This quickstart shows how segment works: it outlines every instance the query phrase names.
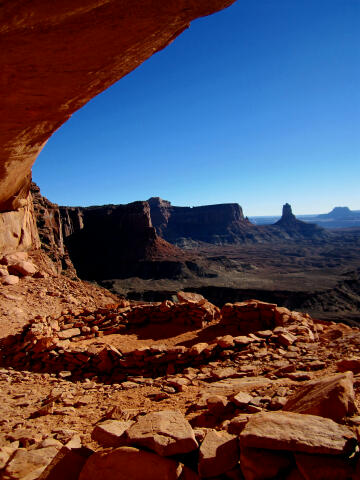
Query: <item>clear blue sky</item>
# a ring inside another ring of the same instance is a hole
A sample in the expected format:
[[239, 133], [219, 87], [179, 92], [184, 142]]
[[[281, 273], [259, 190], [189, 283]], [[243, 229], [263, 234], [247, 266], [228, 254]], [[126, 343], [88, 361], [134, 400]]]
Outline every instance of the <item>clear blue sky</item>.
[[282, 204], [289, 201], [297, 214], [326, 212], [338, 205], [360, 210], [360, 0], [239, 0], [236, 4], [222, 12], [196, 21], [166, 49], [158, 53], [133, 72], [90, 102], [78, 112], [51, 138], [34, 166], [33, 177], [50, 200], [63, 205], [87, 205], [129, 202], [159, 196], [177, 205], [193, 205], [239, 202], [246, 215], [268, 215], [280, 213]]

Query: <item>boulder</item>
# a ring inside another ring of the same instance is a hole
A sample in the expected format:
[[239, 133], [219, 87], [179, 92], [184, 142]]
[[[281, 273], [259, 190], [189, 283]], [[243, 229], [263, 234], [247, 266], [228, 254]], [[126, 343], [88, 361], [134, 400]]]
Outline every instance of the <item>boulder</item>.
[[253, 397], [249, 394], [246, 392], [240, 392], [233, 396], [232, 401], [237, 407], [242, 408], [246, 407], [253, 399]]
[[49, 447], [32, 450], [18, 449], [2, 473], [2, 480], [37, 480], [46, 467], [58, 453], [59, 448], [55, 446], [51, 446]]
[[11, 457], [17, 449], [19, 446], [19, 442], [14, 442], [10, 444], [0, 447], [0, 470], [4, 468]]
[[234, 467], [235, 467], [239, 460], [239, 449], [238, 440], [236, 436], [220, 431], [210, 430], [207, 433], [200, 447], [198, 470], [201, 478], [215, 477], [215, 476], [223, 474]]
[[107, 421], [101, 423], [97, 425], [92, 432], [91, 437], [94, 440], [104, 447], [119, 447], [126, 444], [125, 435], [126, 430], [135, 422], [131, 421], [105, 420]]
[[360, 373], [360, 358], [348, 358], [340, 360], [336, 364], [337, 370], [340, 372], [352, 371], [354, 374]]
[[128, 442], [131, 444], [148, 448], [163, 456], [169, 456], [179, 454], [187, 453], [197, 449], [198, 445], [193, 431], [189, 423], [179, 411], [160, 411], [158, 412], [152, 412], [139, 418], [127, 431]]
[[15, 285], [19, 283], [19, 277], [14, 275], [4, 275], [6, 276], [2, 277], [2, 283], [5, 285]]
[[352, 478], [358, 478], [353, 476], [355, 473], [348, 458], [336, 457], [329, 455], [313, 455], [302, 453], [297, 453], [295, 456], [297, 466], [302, 475], [305, 480], [348, 480]]
[[262, 449], [245, 447], [241, 449], [240, 462], [241, 470], [246, 480], [261, 480], [281, 478], [283, 473], [291, 466], [293, 460], [289, 452]]
[[348, 428], [342, 425], [339, 425], [330, 419], [312, 415], [289, 412], [261, 412], [252, 416], [243, 430], [240, 435], [240, 444], [241, 448], [248, 447], [311, 453], [312, 454], [328, 454], [339, 455], [348, 453], [353, 451], [356, 443], [356, 439], [354, 433]]
[[21, 262], [13, 264], [8, 266], [8, 270], [10, 274], [12, 274], [24, 276], [30, 276], [36, 273], [37, 269], [34, 264], [28, 261], [21, 261]]
[[339, 421], [345, 417], [353, 415], [357, 410], [353, 386], [353, 376], [352, 372], [346, 372], [311, 381], [299, 388], [287, 401], [283, 408], [284, 411], [289, 411], [310, 414], [333, 419], [335, 421]]
[[27, 252], [14, 252], [16, 253], [8, 254], [6, 255], [1, 258], [0, 263], [0, 264], [5, 265], [9, 265], [23, 261], [25, 261], [29, 258]]
[[47, 466], [38, 479], [39, 480], [78, 480], [79, 475], [87, 460], [94, 452], [88, 448], [82, 446], [81, 443], [80, 437], [76, 435], [65, 445], [61, 447], [59, 451], [48, 466]]
[[204, 297], [202, 295], [194, 293], [180, 291], [178, 292], [177, 293], [177, 297], [180, 303], [185, 303], [194, 304], [205, 303], [206, 301]]
[[87, 461], [79, 476], [79, 480], [161, 480], [179, 480], [182, 470], [181, 464], [171, 459], [162, 457], [150, 452], [140, 450], [130, 447], [122, 447], [115, 449], [108, 449], [94, 453]]

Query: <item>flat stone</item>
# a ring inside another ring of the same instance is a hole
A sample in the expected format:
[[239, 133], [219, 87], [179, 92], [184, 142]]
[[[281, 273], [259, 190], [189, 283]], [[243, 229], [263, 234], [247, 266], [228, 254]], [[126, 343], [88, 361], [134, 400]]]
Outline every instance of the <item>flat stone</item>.
[[256, 341], [252, 338], [248, 336], [237, 336], [233, 338], [235, 344], [238, 345], [245, 346], [255, 342]]
[[286, 411], [316, 415], [333, 419], [335, 421], [339, 421], [345, 417], [353, 415], [357, 410], [355, 403], [355, 396], [353, 386], [353, 376], [352, 372], [346, 372], [311, 381], [299, 388], [287, 401], [283, 408]]
[[130, 447], [122, 447], [115, 449], [108, 449], [94, 453], [87, 461], [79, 476], [79, 480], [119, 480], [176, 480], [180, 477], [182, 469], [181, 464], [171, 459], [165, 458], [150, 452], [140, 450]]
[[193, 431], [189, 423], [181, 413], [180, 411], [169, 411], [152, 412], [139, 418], [127, 431], [127, 435], [129, 443], [137, 446], [142, 446], [150, 449], [163, 456], [168, 456], [190, 452], [197, 449], [198, 445]]
[[126, 437], [125, 432], [130, 426], [134, 424], [134, 421], [107, 420], [99, 424], [95, 427], [91, 434], [91, 438], [101, 445], [105, 447], [118, 447], [126, 445]]
[[277, 339], [280, 344], [285, 346], [289, 346], [293, 344], [296, 340], [296, 336], [292, 334], [289, 332], [282, 332], [277, 335]]
[[216, 476], [225, 473], [235, 467], [239, 460], [239, 447], [237, 437], [222, 431], [220, 432], [213, 430], [207, 431], [207, 433], [200, 447], [198, 470], [201, 478], [215, 477]]
[[351, 430], [344, 426], [336, 423], [330, 419], [312, 415], [294, 413], [290, 412], [261, 412], [251, 417], [240, 435], [240, 446], [278, 450], [285, 450], [317, 454], [332, 454], [337, 455], [352, 452], [356, 443], [356, 439], [354, 434]]
[[222, 367], [212, 370], [211, 375], [215, 378], [220, 380], [221, 379], [227, 378], [236, 377], [237, 375], [242, 376], [236, 369], [232, 367], [230, 367], [220, 368]]
[[58, 337], [62, 340], [68, 339], [81, 334], [81, 330], [78, 328], [72, 328], [58, 332]]
[[243, 378], [229, 378], [215, 382], [208, 386], [204, 392], [204, 393], [224, 395], [225, 396], [238, 393], [240, 391], [251, 391], [251, 390], [264, 387], [276, 382], [264, 377], [245, 377]]

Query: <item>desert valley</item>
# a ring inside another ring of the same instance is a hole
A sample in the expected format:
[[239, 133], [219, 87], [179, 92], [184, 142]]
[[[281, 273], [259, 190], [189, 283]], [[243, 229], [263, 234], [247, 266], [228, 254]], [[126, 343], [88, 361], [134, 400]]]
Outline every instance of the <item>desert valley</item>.
[[173, 41], [195, 19], [232, 5], [232, 0], [169, 1], [145, 0], [135, 4], [128, 2], [82, 0], [76, 3], [18, 0], [1, 2], [2, 27], [0, 37], [8, 47], [0, 52], [4, 94], [0, 127], [0, 480], [356, 480], [360, 479], [360, 242], [359, 212], [337, 207], [328, 214], [297, 218], [284, 197], [278, 219], [247, 218], [238, 202], [191, 207], [174, 205], [158, 196], [130, 203], [80, 207], [60, 206], [43, 196], [38, 185], [32, 182], [31, 167], [48, 138], [81, 106]]

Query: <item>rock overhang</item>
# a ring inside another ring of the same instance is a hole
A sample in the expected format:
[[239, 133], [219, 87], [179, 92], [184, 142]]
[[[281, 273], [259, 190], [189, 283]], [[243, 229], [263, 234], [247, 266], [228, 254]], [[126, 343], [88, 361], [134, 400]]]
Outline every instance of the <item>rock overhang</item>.
[[2, 23], [0, 30], [1, 43], [7, 47], [0, 52], [1, 80], [3, 98], [0, 110], [0, 211], [11, 211], [25, 206], [30, 187], [31, 167], [49, 137], [79, 109], [91, 99], [131, 71], [152, 55], [165, 47], [187, 28], [192, 20], [215, 12], [231, 5], [236, 0], [172, 0], [165, 2], [158, 0], [142, 0], [138, 2], [107, 0], [83, 0], [76, 2], [76, 9], [71, 1], [54, 0], [50, 3], [43, 0], [31, 1], [19, 0], [15, 2], [4, 1], [0, 8]]

